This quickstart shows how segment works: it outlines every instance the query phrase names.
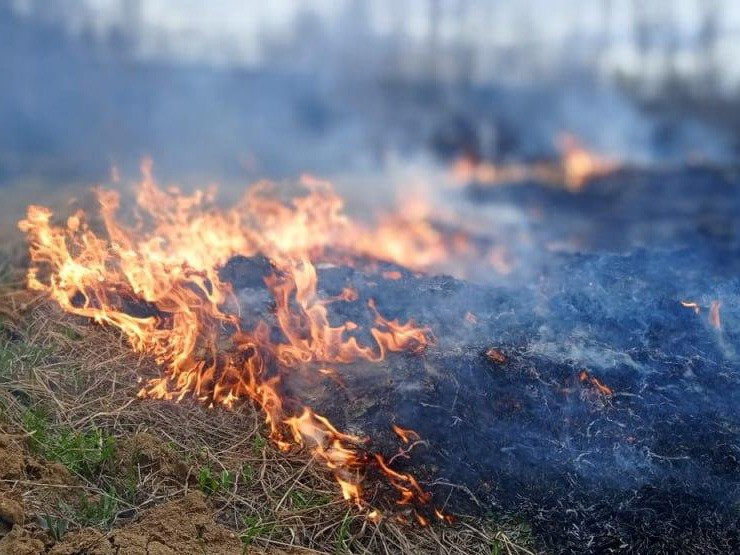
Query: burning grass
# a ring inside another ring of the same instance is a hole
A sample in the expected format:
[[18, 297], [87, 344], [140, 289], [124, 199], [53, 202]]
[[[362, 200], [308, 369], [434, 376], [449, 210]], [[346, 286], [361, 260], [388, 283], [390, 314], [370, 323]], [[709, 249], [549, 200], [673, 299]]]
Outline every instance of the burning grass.
[[[4, 293], [0, 311], [4, 316], [0, 370], [6, 413], [2, 449], [12, 457], [2, 513], [6, 522], [28, 513], [43, 538], [101, 538], [99, 528], [112, 546], [134, 527], [140, 539], [151, 517], [167, 537], [191, 539], [202, 529], [224, 541], [223, 549], [301, 547], [327, 552], [515, 552], [530, 544], [525, 527], [483, 521], [491, 513], [525, 516], [537, 541], [556, 552], [721, 553], [736, 551], [737, 419], [730, 402], [737, 395], [737, 269], [737, 245], [722, 225], [696, 243], [697, 228], [706, 218], [693, 212], [697, 174], [676, 174], [687, 195], [679, 205], [654, 211], [674, 180], [612, 175], [575, 195], [523, 184], [509, 201], [532, 207], [552, 205], [532, 232], [542, 245], [530, 252], [534, 267], [517, 269], [506, 287], [491, 287], [384, 262], [352, 238], [368, 232], [337, 211], [337, 197], [324, 185], [309, 181], [309, 194], [285, 199], [259, 188], [233, 211], [144, 182], [144, 204], [120, 222], [112, 216], [117, 199], [103, 192], [100, 204], [65, 220], [70, 210], [31, 209], [23, 225], [32, 246], [30, 285], [44, 291], [40, 298], [22, 290], [21, 279]], [[698, 176], [719, 195], [720, 222], [732, 214], [731, 188], [709, 172]], [[657, 217], [661, 237], [673, 250], [634, 247], [622, 241], [652, 230]], [[199, 514], [196, 531], [178, 529], [181, 514]], [[512, 191], [490, 188], [482, 198], [498, 203]], [[469, 513], [479, 517], [445, 524], [446, 512]], [[568, 253], [549, 245], [553, 237], [568, 238]], [[620, 255], [598, 252], [606, 244], [626, 249]], [[192, 545], [177, 544], [175, 552], [192, 552]], [[693, 249], [678, 241], [694, 237]]]
[[[187, 398], [179, 403], [136, 398], [140, 378], [159, 374], [155, 364], [148, 357], [135, 355], [120, 332], [88, 323], [87, 319], [64, 314], [43, 297], [23, 291], [17, 274], [6, 260], [3, 267], [4, 283], [0, 300], [0, 398], [2, 438], [0, 454], [16, 462], [1, 465], [0, 496], [6, 506], [16, 507], [15, 516], [0, 515], [15, 530], [2, 541], [22, 541], [43, 553], [71, 553], [94, 544], [102, 551], [153, 542], [152, 528], [166, 534], [171, 548], [183, 553], [205, 539], [210, 553], [236, 553], [247, 547], [269, 553], [390, 553], [527, 553], [528, 528], [460, 517], [454, 525], [442, 523], [426, 527], [398, 523], [391, 518], [374, 523], [340, 498], [332, 475], [300, 447], [283, 452], [272, 443], [260, 412], [249, 401], [229, 409], [209, 408]], [[185, 520], [197, 522], [193, 530], [175, 523]]]

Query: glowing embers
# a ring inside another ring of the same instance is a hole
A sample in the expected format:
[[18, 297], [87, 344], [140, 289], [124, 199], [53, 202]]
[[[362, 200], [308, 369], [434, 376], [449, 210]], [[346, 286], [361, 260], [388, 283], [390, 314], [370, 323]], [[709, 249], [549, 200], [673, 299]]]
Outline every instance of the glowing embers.
[[491, 347], [493, 348], [488, 349], [485, 354], [486, 358], [495, 364], [501, 366], [505, 365], [508, 361], [508, 357], [499, 349]]
[[[375, 467], [399, 491], [404, 505], [428, 506], [432, 501], [413, 476], [396, 471], [381, 455], [365, 452], [362, 439], [341, 432], [326, 418], [285, 395], [280, 387], [285, 374], [301, 369], [327, 378], [328, 367], [308, 363], [342, 364], [362, 360], [372, 363], [382, 361], [389, 352], [402, 351], [420, 354], [431, 341], [430, 330], [415, 323], [386, 319], [371, 299], [364, 300], [373, 323], [367, 331], [372, 343], [361, 343], [354, 334], [359, 328], [352, 320], [331, 326], [327, 308], [331, 303], [359, 301], [357, 291], [347, 288], [331, 299], [319, 296], [316, 270], [311, 257], [324, 257], [332, 249], [355, 253], [351, 239], [364, 230], [351, 224], [341, 213], [342, 202], [326, 183], [305, 179], [306, 195], [281, 200], [265, 183], [248, 190], [241, 202], [223, 211], [213, 204], [213, 190], [186, 195], [175, 188], [159, 189], [153, 181], [148, 161], [143, 168], [144, 178], [137, 191], [133, 225], [127, 227], [118, 219], [119, 195], [111, 191], [97, 191], [103, 230], [96, 232], [82, 211], [73, 215], [64, 226], [53, 226], [49, 209], [32, 206], [19, 226], [27, 235], [30, 246], [29, 287], [49, 294], [64, 310], [120, 329], [136, 351], [151, 355], [162, 368], [162, 376], [145, 383], [138, 396], [178, 401], [189, 395], [208, 405], [232, 406], [241, 399], [251, 399], [262, 408], [272, 439], [280, 448], [305, 447], [334, 474], [345, 498], [364, 508], [361, 483], [369, 465]], [[261, 252], [272, 261], [274, 273], [264, 280], [275, 301], [275, 319], [261, 319], [250, 329], [243, 329], [231, 286], [218, 276], [221, 266], [236, 254], [250, 256]], [[427, 522], [425, 517], [414, 512], [416, 522]], [[372, 519], [381, 518], [376, 510]], [[431, 505], [424, 512], [433, 513]]]

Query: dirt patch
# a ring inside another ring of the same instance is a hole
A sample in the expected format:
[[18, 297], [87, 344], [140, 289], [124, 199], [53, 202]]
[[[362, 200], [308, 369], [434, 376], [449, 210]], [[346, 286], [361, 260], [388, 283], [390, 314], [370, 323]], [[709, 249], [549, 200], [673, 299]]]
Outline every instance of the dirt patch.
[[23, 525], [25, 519], [24, 515], [25, 511], [22, 498], [19, 494], [11, 492], [0, 492], [0, 535], [4, 527], [8, 527], [8, 531], [16, 524]]
[[61, 464], [51, 461], [41, 461], [28, 454], [25, 438], [22, 434], [0, 433], [0, 479], [7, 482], [12, 481], [32, 480], [49, 485], [70, 485], [75, 482], [68, 470]]
[[12, 480], [24, 479], [25, 473], [25, 456], [19, 445], [8, 435], [0, 435], [0, 442], [0, 489], [0, 539], [7, 535], [15, 525], [23, 525], [25, 518], [25, 510], [22, 498], [20, 494], [11, 490]]
[[[116, 550], [111, 544], [105, 534], [99, 530], [92, 528], [85, 528], [68, 533], [60, 542], [56, 544], [48, 551], [48, 555], [116, 555]], [[146, 549], [136, 553], [147, 554]]]
[[25, 478], [25, 471], [26, 459], [21, 440], [16, 436], [9, 434], [0, 434], [0, 480], [17, 480]]
[[137, 522], [113, 534], [112, 543], [118, 548], [117, 555], [137, 555], [142, 552], [139, 546], [144, 546], [146, 552], [152, 553], [169, 554], [196, 552], [215, 555], [240, 555], [244, 549], [240, 540], [234, 532], [214, 522], [213, 512], [207, 507], [203, 495], [199, 493], [191, 493], [183, 498], [151, 509]]
[[[97, 528], [85, 528], [69, 532], [56, 544], [34, 525], [23, 528], [23, 505], [3, 505], [3, 500], [9, 500], [0, 496], [0, 515], [4, 507], [11, 507], [14, 524], [11, 531], [0, 540], [0, 555], [175, 555], [192, 553], [202, 555], [244, 555], [245, 549], [237, 533], [215, 522], [213, 511], [207, 506], [204, 496], [198, 492], [193, 492], [180, 499], [163, 504], [147, 511], [135, 522], [122, 528], [105, 533]], [[262, 553], [272, 555], [298, 555], [307, 551], [295, 550], [290, 551], [274, 550], [251, 550], [247, 553]]]
[[180, 484], [184, 483], [192, 479], [190, 466], [183, 461], [171, 447], [160, 438], [146, 432], [140, 432], [120, 439], [116, 446], [115, 463], [111, 469], [113, 473], [124, 477], [128, 473], [134, 472], [146, 474], [154, 474], [163, 479], [171, 479]]
[[24, 497], [31, 489], [35, 490], [35, 505], [55, 506], [61, 501], [69, 502], [72, 491], [66, 486], [71, 486], [76, 482], [64, 466], [56, 462], [39, 460], [28, 453], [25, 435], [9, 433], [5, 430], [0, 429], [0, 480], [0, 539], [12, 530], [15, 525], [21, 526], [34, 519], [34, 511], [25, 506]]
[[[96, 529], [88, 528], [69, 533], [58, 543], [48, 551], [48, 555], [173, 555], [192, 553], [207, 555], [244, 555], [245, 549], [238, 535], [233, 531], [215, 522], [212, 510], [207, 506], [204, 496], [198, 492], [193, 492], [178, 500], [166, 503], [147, 511], [138, 521], [106, 535]], [[272, 555], [299, 555], [302, 551], [250, 551], [248, 553], [268, 553]]]
[[46, 548], [45, 542], [38, 538], [34, 533], [19, 526], [14, 526], [10, 533], [0, 539], [0, 555], [40, 555], [46, 552]]

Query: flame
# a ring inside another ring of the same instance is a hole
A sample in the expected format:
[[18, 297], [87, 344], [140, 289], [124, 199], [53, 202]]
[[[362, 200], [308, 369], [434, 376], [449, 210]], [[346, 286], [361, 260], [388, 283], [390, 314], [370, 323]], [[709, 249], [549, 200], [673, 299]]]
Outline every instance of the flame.
[[[269, 183], [260, 183], [247, 190], [242, 200], [223, 211], [214, 205], [215, 189], [186, 194], [174, 187], [162, 189], [154, 182], [150, 160], [142, 165], [143, 178], [136, 191], [134, 225], [126, 226], [117, 216], [121, 199], [116, 191], [97, 190], [102, 231], [81, 210], [72, 215], [62, 227], [53, 224], [50, 209], [32, 205], [18, 227], [27, 234], [31, 262], [27, 277], [28, 288], [46, 293], [66, 311], [121, 330], [135, 351], [151, 355], [161, 368], [161, 376], [144, 383], [139, 397], [179, 401], [189, 395], [210, 406], [232, 407], [239, 400], [250, 399], [262, 409], [271, 438], [280, 449], [305, 448], [333, 473], [344, 497], [359, 507], [367, 507], [361, 483], [368, 465], [375, 465], [401, 495], [399, 503], [425, 507], [432, 501], [413, 476], [397, 472], [382, 456], [365, 451], [366, 439], [341, 432], [326, 418], [283, 394], [281, 383], [287, 373], [317, 366], [316, 376], [340, 380], [332, 366], [360, 360], [381, 362], [389, 352], [405, 351], [421, 355], [432, 339], [430, 330], [410, 320], [404, 323], [383, 317], [372, 298], [365, 302], [374, 321], [371, 344], [362, 344], [352, 333], [359, 326], [350, 320], [333, 327], [329, 321], [328, 304], [359, 301], [358, 292], [348, 288], [336, 297], [324, 298], [318, 292], [315, 259], [328, 259], [330, 249], [367, 257], [369, 244], [383, 242], [344, 217], [341, 201], [328, 183], [309, 177], [301, 178], [306, 194], [282, 201]], [[250, 256], [261, 253], [270, 259], [276, 271], [264, 281], [275, 299], [275, 313], [281, 341], [267, 322], [262, 320], [251, 330], [244, 329], [232, 306], [238, 306], [230, 285], [219, 278], [219, 269], [235, 254]], [[404, 429], [401, 439], [405, 442], [415, 433]], [[367, 515], [374, 522], [381, 516], [375, 509]], [[427, 519], [418, 513], [417, 522], [424, 523]]]
[[[708, 321], [711, 326], [717, 330], [722, 330], [720, 311], [721, 307], [721, 300], [713, 300], [709, 307]], [[683, 307], [690, 308], [698, 315], [701, 313], [701, 307], [698, 303], [691, 301], [683, 301], [679, 301]]]
[[423, 490], [417, 481], [411, 474], [403, 473], [393, 470], [380, 454], [375, 454], [374, 456], [380, 469], [390, 482], [400, 493], [400, 497], [396, 502], [400, 505], [408, 505], [415, 501], [419, 501], [423, 503], [428, 503], [431, 499], [429, 494]]
[[532, 169], [524, 164], [512, 164], [498, 165], [486, 160], [477, 160], [468, 156], [464, 156], [454, 161], [451, 170], [453, 184], [457, 186], [462, 186], [472, 182], [492, 185], [506, 183], [522, 182], [532, 177]]
[[579, 374], [579, 380], [582, 382], [588, 382], [601, 394], [608, 397], [613, 395], [613, 390], [595, 377], [590, 375], [587, 370], [582, 370]]
[[394, 424], [392, 427], [393, 430], [396, 434], [402, 440], [404, 444], [408, 444], [412, 441], [417, 441], [421, 439], [418, 433], [413, 430], [401, 428], [401, 427]]
[[562, 186], [573, 193], [582, 190], [591, 179], [611, 173], [620, 167], [616, 160], [603, 157], [585, 148], [575, 135], [568, 133], [562, 133], [556, 139], [555, 144], [560, 154], [560, 161], [556, 164], [538, 162], [530, 164], [520, 163], [495, 164], [485, 160], [477, 160], [468, 156], [461, 157], [454, 162], [450, 170], [453, 185], [462, 186], [472, 183], [491, 186], [503, 184], [520, 183], [532, 180]]
[[494, 363], [498, 365], [505, 365], [508, 361], [508, 357], [499, 349], [493, 347], [488, 349], [485, 354], [488, 359]]
[[718, 300], [713, 300], [710, 307], [709, 321], [712, 326], [713, 327], [718, 330], [722, 329], [721, 322], [720, 314], [721, 302]]
[[366, 230], [355, 229], [353, 238], [354, 248], [371, 257], [396, 263], [415, 270], [425, 270], [442, 267], [454, 256], [462, 256], [471, 251], [470, 238], [464, 233], [447, 234], [436, 227], [431, 221], [434, 211], [429, 201], [423, 193], [418, 192], [399, 200], [400, 211], [382, 216], [375, 230], [369, 234]]
[[590, 179], [613, 172], [619, 166], [616, 162], [601, 157], [587, 150], [573, 134], [564, 133], [559, 136], [557, 143], [562, 159], [563, 178], [566, 188], [572, 191], [577, 191], [582, 189]]

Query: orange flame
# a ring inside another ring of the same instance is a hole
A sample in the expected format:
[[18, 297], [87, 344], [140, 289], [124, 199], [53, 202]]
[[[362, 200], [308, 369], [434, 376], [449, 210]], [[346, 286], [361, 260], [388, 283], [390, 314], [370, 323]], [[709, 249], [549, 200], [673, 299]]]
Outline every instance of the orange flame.
[[582, 370], [579, 374], [579, 378], [581, 382], [588, 382], [601, 394], [608, 397], [613, 395], [613, 390], [595, 377], [590, 375], [587, 370]]
[[402, 440], [404, 444], [409, 444], [412, 440], [417, 441], [421, 439], [418, 433], [413, 430], [401, 428], [401, 427], [394, 424], [392, 427], [393, 430], [396, 434]]
[[[721, 300], [713, 300], [709, 307], [708, 321], [711, 326], [717, 330], [721, 330], [722, 328], [720, 311], [721, 307]], [[701, 312], [701, 307], [698, 303], [691, 301], [683, 301], [679, 301], [683, 307], [694, 309], [695, 314], [699, 315]]]
[[[333, 327], [329, 322], [327, 306], [331, 303], [357, 301], [358, 293], [350, 288], [330, 299], [318, 295], [316, 268], [310, 259], [325, 256], [328, 247], [359, 255], [368, 255], [358, 238], [365, 232], [342, 215], [342, 200], [334, 194], [329, 184], [309, 177], [302, 178], [308, 194], [281, 202], [270, 185], [262, 182], [248, 190], [241, 201], [231, 208], [219, 211], [214, 204], [215, 189], [186, 195], [176, 188], [160, 189], [152, 177], [150, 161], [143, 162], [143, 179], [137, 190], [135, 225], [126, 227], [117, 217], [120, 202], [118, 192], [97, 190], [104, 233], [97, 233], [82, 210], [71, 216], [63, 227], [52, 224], [51, 210], [32, 205], [19, 225], [29, 240], [31, 262], [27, 278], [28, 287], [46, 293], [66, 311], [122, 330], [135, 351], [151, 355], [162, 369], [162, 375], [145, 383], [138, 396], [179, 401], [189, 395], [209, 405], [233, 406], [240, 399], [250, 399], [262, 408], [273, 441], [282, 449], [305, 447], [334, 474], [344, 498], [364, 507], [361, 484], [367, 464], [375, 460], [388, 481], [399, 490], [403, 504], [428, 505], [431, 498], [411, 475], [395, 472], [380, 454], [369, 456], [362, 447], [364, 440], [337, 430], [331, 422], [308, 407], [299, 408], [281, 392], [282, 375], [309, 362], [340, 364], [361, 360], [380, 362], [389, 352], [404, 351], [421, 354], [432, 340], [430, 330], [411, 321], [404, 323], [383, 317], [372, 298], [366, 302], [375, 323], [369, 331], [375, 343], [366, 346], [349, 334], [359, 326], [351, 321]], [[276, 318], [285, 342], [275, 342], [269, 323], [261, 321], [251, 330], [242, 330], [240, 318], [226, 307], [238, 306], [230, 285], [219, 278], [219, 268], [236, 254], [250, 256], [261, 252], [276, 266], [276, 272], [264, 281], [276, 299]], [[334, 371], [322, 366], [316, 375], [336, 378]], [[368, 516], [374, 521], [381, 517], [376, 510]]]
[[586, 149], [573, 134], [564, 133], [558, 138], [557, 145], [560, 151], [562, 159], [563, 180], [566, 188], [572, 191], [577, 191], [582, 189], [590, 179], [613, 172], [619, 165], [614, 161], [602, 158]]
[[515, 163], [495, 164], [486, 160], [479, 161], [469, 157], [461, 157], [453, 163], [451, 169], [452, 181], [455, 186], [463, 186], [469, 183], [493, 186], [508, 183], [520, 183], [532, 180], [562, 186], [573, 192], [583, 189], [590, 179], [611, 173], [619, 167], [619, 162], [605, 158], [586, 149], [576, 137], [569, 133], [561, 133], [554, 142], [561, 156], [558, 164], [541, 162], [531, 164]]
[[718, 299], [711, 302], [709, 319], [710, 323], [715, 329], [720, 330], [722, 329], [721, 322], [720, 313], [721, 303]]

